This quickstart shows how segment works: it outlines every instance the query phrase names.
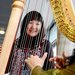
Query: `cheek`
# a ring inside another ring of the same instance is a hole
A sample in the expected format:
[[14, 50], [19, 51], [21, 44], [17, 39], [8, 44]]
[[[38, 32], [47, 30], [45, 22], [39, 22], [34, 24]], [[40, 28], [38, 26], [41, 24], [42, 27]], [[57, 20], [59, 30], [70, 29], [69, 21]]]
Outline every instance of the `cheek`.
[[29, 23], [27, 26], [27, 28], [28, 30], [31, 26]]
[[26, 31], [30, 31], [29, 30], [31, 27], [29, 24], [26, 29]]

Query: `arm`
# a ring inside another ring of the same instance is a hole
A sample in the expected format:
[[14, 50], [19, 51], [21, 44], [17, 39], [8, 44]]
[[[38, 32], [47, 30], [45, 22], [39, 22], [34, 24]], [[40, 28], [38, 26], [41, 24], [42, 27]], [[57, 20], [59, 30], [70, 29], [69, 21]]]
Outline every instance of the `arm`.
[[66, 67], [62, 69], [51, 69], [46, 71], [42, 70], [42, 67], [47, 56], [47, 55], [48, 54], [44, 53], [43, 57], [39, 58], [36, 54], [36, 56], [31, 55], [30, 58], [26, 59], [25, 61], [29, 66], [32, 71], [32, 75], [74, 75], [75, 73], [75, 61], [73, 64], [69, 65]]
[[16, 55], [17, 49], [17, 47], [16, 47], [18, 43], [18, 39], [17, 38], [14, 42], [11, 52], [8, 62], [6, 69], [5, 74], [10, 72], [10, 68], [13, 61], [14, 63], [13, 59], [17, 59], [16, 58], [17, 53]]
[[32, 71], [32, 75], [48, 75], [40, 66], [36, 66]]
[[44, 71], [41, 67], [37, 66], [32, 70], [32, 75], [74, 75], [75, 73], [75, 64], [70, 65], [72, 66], [67, 66], [66, 68], [60, 69], [50, 69], [46, 71]]
[[43, 57], [39, 58], [36, 54], [35, 56], [31, 55], [31, 56], [27, 58], [29, 59], [25, 59], [25, 61], [28, 65], [30, 68], [32, 72], [32, 75], [54, 75], [54, 71], [56, 70], [51, 70], [45, 71], [42, 69], [44, 62], [47, 56], [47, 53], [44, 53]]
[[[32, 71], [32, 75], [55, 75], [53, 74], [57, 71], [56, 70], [52, 70], [44, 71], [42, 68], [45, 60], [47, 56], [47, 53], [44, 53], [43, 57], [39, 58], [36, 54], [35, 56], [31, 55], [28, 59], [25, 59], [25, 61], [28, 65]], [[54, 71], [55, 71], [55, 72], [54, 73]], [[57, 74], [57, 73], [56, 72], [56, 74]]]

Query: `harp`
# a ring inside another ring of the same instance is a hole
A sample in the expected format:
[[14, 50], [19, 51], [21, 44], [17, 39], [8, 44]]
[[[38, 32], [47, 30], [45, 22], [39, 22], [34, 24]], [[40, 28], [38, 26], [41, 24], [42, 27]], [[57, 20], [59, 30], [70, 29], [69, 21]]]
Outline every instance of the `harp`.
[[[1, 57], [0, 57], [0, 75], [4, 75], [4, 73], [7, 65], [8, 59], [9, 59], [9, 56], [11, 51], [11, 48], [12, 48], [13, 42], [15, 38], [16, 32], [17, 31], [18, 25], [19, 24], [19, 21], [22, 13], [23, 12], [24, 4], [25, 4], [25, 0], [14, 0], [13, 4], [12, 4], [12, 12], [11, 12], [11, 15], [9, 20], [8, 27], [6, 32], [6, 35], [5, 35], [4, 42], [3, 41], [2, 52], [1, 52]], [[10, 33], [10, 31], [12, 32]], [[16, 21], [16, 20], [18, 20]], [[11, 30], [12, 30], [12, 31]], [[14, 30], [14, 31], [13, 31]]]
[[[13, 42], [15, 38], [15, 36], [17, 29], [18, 25], [22, 12], [24, 6], [25, 0], [14, 0], [14, 2], [12, 6], [13, 7], [12, 11], [8, 25], [8, 26], [5, 38], [3, 43], [1, 56], [0, 61], [0, 75], [3, 75], [5, 71], [6, 66], [8, 61], [12, 46]], [[75, 42], [75, 37], [74, 39], [75, 33], [75, 23], [74, 25], [75, 18], [74, 20], [75, 17], [73, 13], [73, 12], [70, 12], [69, 15], [71, 17], [69, 21], [68, 16], [68, 15], [64, 13], [67, 13], [63, 10], [61, 9], [66, 7], [64, 7], [64, 4], [66, 4], [67, 9], [71, 9], [69, 10], [72, 11], [70, 2], [72, 0], [50, 0], [50, 1], [53, 11], [56, 22], [60, 31], [62, 31], [65, 35], [66, 36], [72, 41]], [[10, 33], [10, 30], [14, 30], [14, 32]], [[14, 15], [16, 17], [14, 20]], [[17, 23], [15, 22], [16, 20], [17, 18]], [[62, 15], [59, 15], [60, 14]]]
[[[58, 52], [57, 50], [57, 55], [60, 55], [61, 56], [64, 49], [66, 56], [68, 56], [73, 53], [71, 53], [72, 51], [72, 50], [75, 46], [75, 21], [74, 23], [75, 19], [75, 11], [73, 3], [75, 3], [73, 1], [75, 0], [50, 0], [51, 5], [54, 17], [55, 21], [56, 21], [56, 25], [57, 25], [59, 31], [58, 32], [58, 36], [57, 45], [58, 47], [57, 48]], [[69, 48], [68, 46], [69, 44]]]
[[[13, 8], [15, 12], [13, 14], [10, 15], [14, 15], [16, 17], [17, 16], [17, 18], [16, 19], [13, 18], [14, 19], [10, 18], [10, 20], [8, 25], [11, 25], [12, 24], [12, 25], [17, 25], [16, 27], [14, 26], [14, 27], [12, 27], [10, 26], [10, 27], [9, 26], [6, 33], [6, 35], [4, 40], [3, 47], [2, 47], [2, 53], [1, 53], [1, 66], [0, 66], [1, 72], [0, 72], [0, 75], [3, 75], [5, 71], [5, 69], [9, 58], [9, 56], [11, 52], [12, 46], [15, 38], [15, 35], [17, 30], [18, 24], [19, 23], [19, 20], [22, 12], [22, 6], [20, 6], [21, 4], [20, 3], [22, 3], [24, 7], [24, 1], [22, 0], [19, 1], [18, 0], [15, 0], [12, 6], [13, 6]], [[13, 22], [15, 21], [18, 20], [18, 23], [16, 24], [16, 23], [14, 23], [12, 24], [12, 20]], [[9, 36], [12, 36], [10, 37], [11, 38], [11, 40], [6, 41], [8, 37], [9, 38]], [[10, 32], [10, 30], [14, 30], [15, 32], [11, 32], [11, 35], [10, 34], [9, 32]], [[17, 5], [15, 4], [15, 1], [16, 3], [20, 4], [20, 5]], [[17, 15], [18, 12], [20, 15]], [[9, 43], [8, 45], [7, 43]], [[5, 56], [7, 56], [6, 58]], [[14, 28], [15, 28], [15, 31]], [[7, 54], [8, 51], [8, 54]], [[15, 20], [13, 21], [13, 20]], [[9, 46], [9, 45], [11, 45]], [[4, 48], [4, 47], [6, 47]], [[13, 75], [15, 75], [13, 74]], [[15, 10], [16, 10], [16, 11]], [[19, 12], [20, 11], [20, 12]], [[16, 12], [16, 13], [15, 13]], [[15, 14], [15, 15], [14, 14]], [[13, 29], [12, 28], [13, 28]], [[9, 34], [8, 33], [9, 33]], [[14, 34], [14, 35], [13, 34]], [[9, 41], [9, 42], [8, 42]], [[2, 68], [3, 67], [3, 68]], [[20, 72], [20, 71], [19, 71]], [[16, 75], [17, 75], [17, 74]]]
[[73, 2], [72, 1], [74, 0], [50, 0], [51, 5], [53, 12], [55, 20], [59, 30], [70, 40], [73, 42], [75, 42], [75, 10], [73, 6]]

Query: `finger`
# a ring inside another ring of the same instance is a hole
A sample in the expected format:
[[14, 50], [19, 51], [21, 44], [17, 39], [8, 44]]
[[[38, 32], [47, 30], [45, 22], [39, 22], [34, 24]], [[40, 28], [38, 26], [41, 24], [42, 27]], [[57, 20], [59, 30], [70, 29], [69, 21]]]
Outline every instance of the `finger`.
[[61, 66], [57, 63], [55, 63], [55, 67], [61, 69]]
[[54, 61], [58, 62], [59, 58], [57, 57], [53, 57], [48, 60], [50, 61]]
[[30, 57], [28, 57], [27, 59], [29, 62], [30, 58]]
[[52, 58], [50, 58], [49, 61], [54, 61], [54, 57]]
[[26, 60], [25, 58], [25, 61], [27, 64], [30, 59], [29, 56]]
[[33, 65], [31, 63], [28, 59], [25, 59], [25, 62], [31, 70], [33, 69]]
[[43, 61], [44, 59], [44, 62], [47, 56], [47, 52], [45, 53], [44, 54], [42, 58]]
[[26, 64], [28, 61], [26, 58], [25, 60]]
[[32, 56], [34, 55], [30, 55], [30, 58], [34, 57]]

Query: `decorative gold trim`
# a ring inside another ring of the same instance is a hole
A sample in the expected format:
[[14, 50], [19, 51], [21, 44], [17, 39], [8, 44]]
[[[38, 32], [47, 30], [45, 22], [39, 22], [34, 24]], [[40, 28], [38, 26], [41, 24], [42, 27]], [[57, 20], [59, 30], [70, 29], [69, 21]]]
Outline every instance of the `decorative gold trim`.
[[55, 20], [59, 29], [67, 38], [73, 42], [75, 42], [75, 16], [74, 16], [70, 2], [70, 0], [50, 0], [51, 7], [52, 7]]

